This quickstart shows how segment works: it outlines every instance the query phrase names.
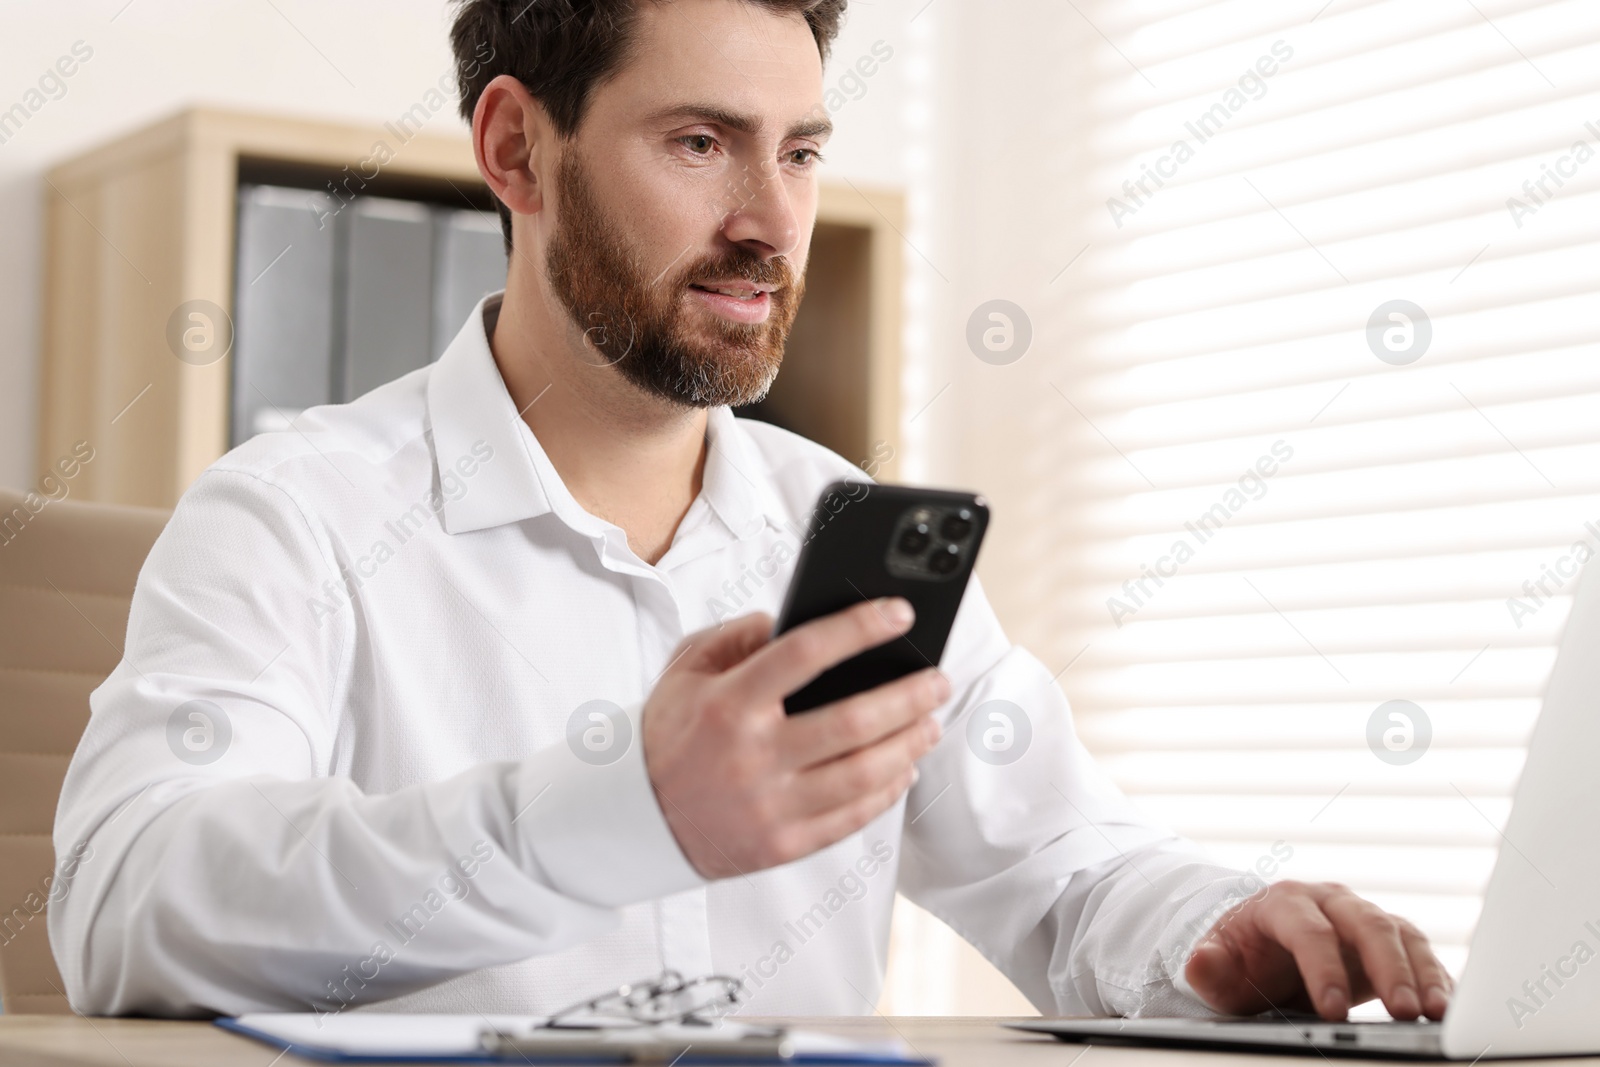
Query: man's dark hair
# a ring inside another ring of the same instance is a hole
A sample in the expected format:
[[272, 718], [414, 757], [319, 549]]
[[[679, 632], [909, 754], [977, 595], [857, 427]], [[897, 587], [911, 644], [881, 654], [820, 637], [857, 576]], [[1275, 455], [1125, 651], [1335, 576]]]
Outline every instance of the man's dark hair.
[[[575, 135], [584, 117], [592, 90], [623, 68], [631, 56], [639, 4], [672, 0], [456, 0], [459, 8], [451, 34], [462, 115], [470, 125], [479, 97], [489, 82], [501, 74], [514, 75], [545, 108], [559, 136], [566, 140]], [[777, 14], [801, 14], [809, 26], [825, 65], [849, 0], [745, 0]], [[511, 212], [496, 199], [508, 252], [511, 246]]]

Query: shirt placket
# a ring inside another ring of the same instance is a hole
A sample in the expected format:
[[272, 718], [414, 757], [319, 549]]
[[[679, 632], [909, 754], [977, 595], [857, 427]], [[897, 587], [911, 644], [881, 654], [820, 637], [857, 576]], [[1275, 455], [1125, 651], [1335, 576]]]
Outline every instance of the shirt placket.
[[[686, 977], [706, 975], [714, 970], [711, 957], [707, 892], [703, 887], [655, 900], [654, 907], [662, 969], [675, 970]], [[652, 675], [666, 668], [678, 644], [687, 634], [684, 616], [668, 577], [653, 569], [645, 573], [635, 572], [632, 578], [638, 612], [639, 663], [660, 665], [651, 670]], [[654, 676], [641, 679], [641, 695], [646, 697], [655, 683]]]

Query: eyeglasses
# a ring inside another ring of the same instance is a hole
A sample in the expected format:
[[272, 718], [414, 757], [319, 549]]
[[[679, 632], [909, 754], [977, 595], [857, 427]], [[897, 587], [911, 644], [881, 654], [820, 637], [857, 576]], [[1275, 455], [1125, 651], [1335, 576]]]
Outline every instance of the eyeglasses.
[[671, 1023], [707, 1026], [737, 1006], [745, 997], [744, 983], [735, 978], [713, 975], [686, 980], [675, 970], [666, 970], [656, 979], [622, 986], [612, 991], [573, 1004], [552, 1014], [545, 1025], [551, 1028], [575, 1028], [590, 1029], [630, 1024], [647, 1026]]

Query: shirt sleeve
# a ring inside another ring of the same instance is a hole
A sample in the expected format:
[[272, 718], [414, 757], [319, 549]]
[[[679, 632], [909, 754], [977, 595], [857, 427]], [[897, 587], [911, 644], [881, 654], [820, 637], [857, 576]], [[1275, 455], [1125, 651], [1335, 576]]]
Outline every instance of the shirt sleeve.
[[649, 785], [640, 743], [605, 768], [582, 763], [564, 745], [385, 795], [366, 795], [347, 777], [332, 774], [355, 634], [351, 610], [318, 616], [307, 607], [341, 583], [338, 548], [291, 490], [250, 473], [212, 469], [184, 497], [140, 573], [132, 604], [123, 661], [91, 698], [91, 719], [65, 779], [54, 832], [57, 855], [76, 857], [52, 892], [48, 931], [73, 1009], [88, 1014], [206, 1015], [265, 1010], [333, 1010], [411, 992], [462, 973], [558, 950], [614, 927], [621, 906], [704, 884], [679, 850]]
[[1260, 887], [1248, 874], [1209, 863], [1196, 846], [1139, 814], [1094, 761], [1075, 734], [1069, 703], [1048, 670], [1029, 652], [1008, 642], [975, 577], [965, 595], [941, 666], [951, 681], [953, 697], [940, 714], [945, 736], [924, 760], [907, 805], [900, 887], [910, 899], [942, 919], [1007, 975], [1042, 1013], [1057, 1015], [1203, 1015], [1211, 1012], [1181, 977], [1189, 953], [1222, 911]]

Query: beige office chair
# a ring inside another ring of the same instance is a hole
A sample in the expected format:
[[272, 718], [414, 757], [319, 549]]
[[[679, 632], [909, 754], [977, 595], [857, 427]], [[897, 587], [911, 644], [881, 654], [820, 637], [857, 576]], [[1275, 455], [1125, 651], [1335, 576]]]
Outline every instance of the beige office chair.
[[136, 575], [169, 514], [162, 511], [60, 500], [31, 511], [20, 495], [0, 489], [0, 911], [0, 1005], [6, 1013], [66, 1013], [69, 1009], [47, 939], [44, 907], [55, 862], [50, 833], [65, 769], [88, 720], [88, 695], [119, 662]]

